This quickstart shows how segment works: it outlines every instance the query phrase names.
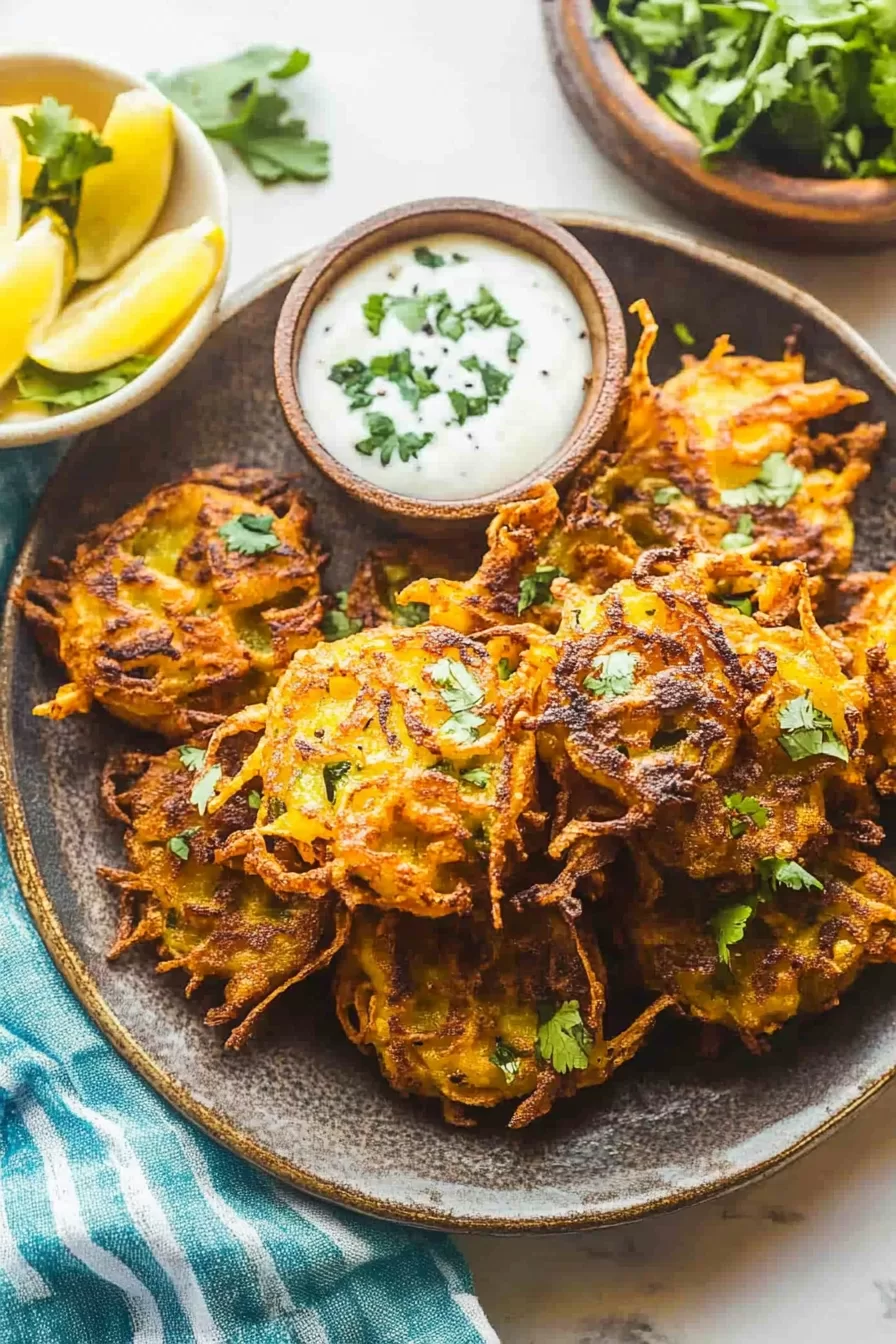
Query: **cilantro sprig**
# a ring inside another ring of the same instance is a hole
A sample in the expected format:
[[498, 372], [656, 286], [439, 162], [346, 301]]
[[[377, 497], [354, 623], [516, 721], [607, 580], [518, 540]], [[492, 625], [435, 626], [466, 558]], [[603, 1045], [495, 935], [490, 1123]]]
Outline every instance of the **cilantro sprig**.
[[226, 60], [183, 70], [171, 75], [150, 74], [151, 81], [198, 124], [208, 138], [229, 143], [252, 174], [264, 184], [290, 179], [312, 181], [329, 176], [329, 146], [323, 141], [308, 139], [305, 122], [289, 116], [290, 103], [279, 90], [285, 80], [290, 80], [307, 68], [311, 58], [305, 50], [258, 46]]
[[732, 837], [738, 838], [746, 833], [751, 826], [759, 830], [764, 829], [768, 821], [768, 811], [754, 796], [734, 793], [724, 798], [725, 807], [733, 814], [729, 819], [729, 829]]
[[846, 762], [849, 758], [848, 750], [834, 730], [833, 722], [829, 716], [816, 708], [809, 694], [805, 694], [791, 700], [779, 710], [778, 721], [782, 731], [778, 741], [792, 761], [798, 761], [821, 755], [828, 756]]
[[324, 764], [322, 772], [327, 800], [332, 804], [335, 802], [336, 790], [339, 784], [352, 769], [351, 762], [347, 760], [343, 760]]
[[550, 589], [554, 579], [563, 576], [563, 571], [557, 567], [539, 566], [531, 573], [523, 577], [520, 582], [517, 612], [521, 614], [533, 606], [553, 603], [554, 599]]
[[485, 718], [473, 712], [485, 697], [484, 689], [465, 665], [458, 660], [444, 657], [430, 667], [430, 676], [434, 684], [439, 687], [441, 696], [451, 713], [450, 717], [441, 727], [440, 731], [442, 735], [460, 746], [467, 746], [476, 741]]
[[575, 1070], [587, 1069], [589, 1062], [589, 1053], [593, 1045], [593, 1035], [582, 1018], [578, 1001], [569, 999], [555, 1008], [542, 1006], [536, 1040], [536, 1052], [539, 1058], [553, 1067], [556, 1072], [562, 1074]]
[[378, 454], [382, 465], [387, 467], [396, 453], [403, 463], [417, 457], [419, 453], [434, 437], [430, 431], [420, 434], [409, 432], [399, 434], [392, 418], [378, 412], [367, 412], [364, 417], [369, 436], [355, 444], [356, 451], [366, 456], [373, 456]]
[[507, 1083], [511, 1083], [518, 1075], [520, 1070], [521, 1054], [499, 1036], [496, 1040], [494, 1052], [489, 1056], [489, 1061], [502, 1072]]
[[797, 861], [771, 856], [759, 860], [755, 867], [758, 880], [757, 890], [745, 901], [724, 907], [715, 913], [709, 921], [709, 926], [716, 936], [719, 959], [726, 966], [730, 965], [730, 947], [743, 940], [747, 925], [761, 902], [771, 901], [780, 886], [792, 890], [823, 890], [823, 883]]
[[195, 773], [203, 768], [206, 757], [206, 749], [186, 744], [178, 748], [179, 759], [186, 769]]
[[721, 502], [728, 507], [739, 507], [760, 505], [780, 508], [785, 506], [800, 488], [804, 480], [803, 473], [791, 464], [783, 452], [773, 452], [766, 457], [754, 479], [742, 486], [721, 491]]
[[43, 208], [53, 209], [73, 231], [77, 221], [83, 175], [91, 168], [111, 160], [114, 152], [96, 133], [83, 127], [80, 121], [72, 116], [72, 107], [61, 104], [53, 97], [44, 97], [27, 118], [16, 115], [13, 119], [27, 153], [41, 160], [42, 165], [30, 195], [23, 200], [23, 222], [27, 223]]
[[222, 768], [220, 764], [214, 764], [196, 779], [190, 795], [190, 803], [196, 807], [201, 817], [205, 814], [209, 804], [214, 796], [218, 784], [222, 777]]
[[276, 549], [280, 544], [280, 539], [273, 531], [274, 515], [269, 513], [241, 513], [220, 526], [217, 531], [219, 536], [224, 540], [227, 550], [247, 556], [261, 555]]
[[199, 831], [200, 827], [191, 827], [170, 838], [167, 843], [167, 849], [184, 863], [188, 860], [191, 852], [190, 843], [191, 838]]
[[638, 655], [624, 650], [618, 650], [594, 658], [593, 665], [595, 675], [590, 675], [584, 678], [583, 687], [602, 699], [618, 698], [627, 694], [632, 690], [634, 683], [634, 672], [639, 660]]

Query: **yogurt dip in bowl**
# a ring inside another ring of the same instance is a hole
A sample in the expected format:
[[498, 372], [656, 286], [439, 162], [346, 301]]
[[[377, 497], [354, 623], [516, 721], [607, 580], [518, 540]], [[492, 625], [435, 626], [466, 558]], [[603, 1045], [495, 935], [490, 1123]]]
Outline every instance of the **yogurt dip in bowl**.
[[621, 389], [626, 357], [622, 316], [612, 286], [589, 254], [559, 226], [514, 208], [481, 201], [447, 200], [422, 202], [381, 215], [356, 227], [330, 245], [300, 274], [283, 304], [275, 346], [276, 389], [295, 439], [323, 471], [363, 501], [402, 518], [406, 526], [483, 517], [539, 479], [563, 480], [606, 433]]

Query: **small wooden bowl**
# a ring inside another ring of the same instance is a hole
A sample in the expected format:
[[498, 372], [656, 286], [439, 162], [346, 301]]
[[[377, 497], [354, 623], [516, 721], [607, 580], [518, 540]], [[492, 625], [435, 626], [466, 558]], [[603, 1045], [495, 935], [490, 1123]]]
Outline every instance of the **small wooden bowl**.
[[[322, 472], [359, 501], [395, 518], [406, 530], [430, 534], [491, 517], [500, 504], [519, 497], [535, 480], [563, 481], [588, 456], [608, 429], [621, 391], [627, 363], [624, 323], [616, 293], [602, 268], [572, 235], [552, 221], [508, 205], [478, 199], [436, 198], [396, 207], [355, 225], [324, 247], [297, 277], [281, 309], [274, 342], [274, 369], [277, 393], [287, 423], [298, 444]], [[552, 266], [568, 285], [584, 314], [591, 341], [593, 372], [583, 405], [570, 434], [551, 459], [507, 488], [461, 500], [427, 500], [393, 493], [363, 479], [330, 455], [308, 422], [297, 391], [296, 372], [299, 351], [313, 309], [339, 278], [369, 257], [400, 242], [446, 232], [474, 233], [493, 238], [528, 252]]]
[[794, 177], [769, 171], [733, 156], [711, 172], [702, 166], [698, 141], [693, 134], [666, 114], [632, 77], [609, 39], [591, 37], [592, 11], [591, 0], [541, 0], [548, 39], [560, 83], [573, 110], [596, 143], [618, 165], [652, 193], [689, 215], [740, 237], [793, 250], [832, 251], [871, 250], [896, 243], [896, 179], [833, 180]]

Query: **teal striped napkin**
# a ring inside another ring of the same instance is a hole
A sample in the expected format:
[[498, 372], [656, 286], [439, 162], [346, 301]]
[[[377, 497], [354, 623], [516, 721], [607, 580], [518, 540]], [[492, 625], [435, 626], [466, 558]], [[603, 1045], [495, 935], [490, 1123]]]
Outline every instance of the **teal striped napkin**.
[[[354, 1344], [498, 1344], [474, 1294], [467, 1266], [447, 1237], [402, 1229], [353, 1215], [297, 1194], [226, 1151], [184, 1121], [143, 1083], [105, 1041], [65, 985], [31, 923], [0, 839], [0, 1338], [22, 1344]], [[0, 453], [0, 594], [4, 589], [33, 504], [66, 445]]]

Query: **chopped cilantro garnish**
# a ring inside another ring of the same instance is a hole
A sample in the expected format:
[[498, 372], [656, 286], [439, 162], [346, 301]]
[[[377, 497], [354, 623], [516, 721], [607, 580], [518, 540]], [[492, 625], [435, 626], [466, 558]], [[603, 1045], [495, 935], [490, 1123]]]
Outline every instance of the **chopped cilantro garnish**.
[[797, 493], [803, 482], [803, 473], [791, 464], [783, 452], [772, 452], [763, 462], [755, 479], [740, 487], [721, 491], [722, 503], [729, 507], [738, 507], [760, 505], [782, 508]]
[[190, 855], [190, 846], [189, 841], [198, 831], [199, 827], [193, 827], [185, 830], [179, 834], [170, 838], [167, 843], [167, 848], [177, 857], [183, 861], [187, 861]]
[[754, 912], [754, 905], [743, 903], [725, 907], [717, 912], [710, 920], [710, 926], [716, 936], [719, 959], [726, 966], [730, 965], [730, 957], [729, 948], [743, 939], [747, 924]]
[[429, 296], [400, 296], [388, 298], [389, 311], [395, 315], [410, 332], [415, 333], [419, 332], [426, 323], [428, 306], [431, 300]]
[[507, 356], [510, 362], [517, 362], [519, 352], [525, 343], [524, 338], [516, 331], [511, 331], [508, 337], [507, 348]]
[[606, 699], [616, 698], [628, 694], [634, 685], [634, 670], [638, 661], [638, 655], [624, 650], [620, 650], [596, 657], [592, 663], [597, 676], [589, 676], [584, 679], [583, 686], [594, 694]]
[[373, 396], [368, 390], [374, 376], [373, 371], [356, 358], [351, 358], [332, 365], [328, 379], [340, 386], [349, 398], [349, 410], [362, 409], [372, 404]]
[[201, 769], [205, 762], [206, 752], [204, 748], [188, 745], [183, 745], [178, 748], [179, 758], [182, 764], [191, 772], [195, 772]]
[[479, 789], [483, 789], [487, 788], [490, 780], [490, 775], [488, 770], [482, 767], [474, 767], [460, 773], [459, 777], [461, 781], [465, 782]]
[[680, 344], [691, 348], [695, 343], [695, 339], [687, 325], [682, 322], [676, 322], [673, 326], [673, 331]]
[[551, 593], [551, 584], [555, 578], [563, 576], [563, 571], [556, 567], [540, 566], [532, 573], [524, 576], [520, 582], [517, 612], [521, 614], [532, 606], [552, 603], [554, 599]]
[[248, 805], [251, 809], [256, 811], [260, 808], [262, 801], [262, 795], [256, 790], [251, 790], [248, 795]]
[[593, 1044], [593, 1036], [581, 1017], [578, 1000], [568, 1000], [553, 1010], [549, 1007], [541, 1011], [536, 1040], [536, 1050], [539, 1057], [553, 1067], [556, 1072], [561, 1074], [574, 1070], [580, 1070], [588, 1067], [590, 1050]]
[[375, 293], [369, 295], [362, 306], [362, 311], [369, 331], [374, 335], [378, 335], [387, 310], [387, 295], [382, 293]]
[[758, 829], [764, 829], [768, 821], [768, 812], [754, 796], [734, 793], [725, 797], [724, 801], [726, 808], [734, 814], [729, 820], [729, 827], [731, 835], [736, 838], [744, 835], [751, 825]]
[[720, 597], [721, 604], [736, 610], [747, 617], [753, 616], [753, 608], [752, 601], [749, 595], [735, 596], [737, 595], [729, 595]]
[[355, 450], [368, 457], [378, 453], [382, 465], [387, 466], [397, 451], [400, 461], [406, 462], [415, 457], [433, 438], [433, 434], [398, 433], [391, 417], [377, 412], [367, 412], [365, 416], [365, 423], [369, 433], [369, 437], [355, 444]]
[[445, 736], [459, 745], [469, 745], [477, 739], [479, 729], [486, 720], [471, 711], [484, 699], [484, 691], [474, 676], [460, 661], [444, 657], [434, 664], [430, 670], [431, 679], [440, 689], [441, 696], [451, 713], [451, 717], [442, 726], [440, 730]]
[[787, 860], [773, 856], [760, 859], [757, 864], [757, 872], [760, 880], [759, 899], [766, 899], [781, 886], [794, 890], [823, 889], [823, 884], [799, 863], [794, 860]]
[[728, 551], [748, 548], [753, 542], [754, 526], [752, 518], [747, 514], [740, 514], [734, 531], [726, 533], [721, 537], [720, 544], [721, 549]]
[[459, 391], [451, 389], [448, 393], [449, 399], [454, 410], [459, 424], [463, 425], [468, 417], [474, 417], [484, 415], [488, 409], [488, 401], [486, 397], [471, 398]]
[[327, 763], [322, 770], [327, 800], [334, 804], [337, 785], [351, 770], [351, 762], [347, 760]]
[[346, 590], [341, 590], [334, 594], [335, 606], [326, 612], [321, 623], [321, 629], [326, 642], [333, 642], [357, 633], [362, 627], [361, 620], [348, 617], [347, 612], [348, 596]]
[[225, 541], [227, 550], [249, 556], [260, 555], [276, 549], [280, 544], [280, 540], [273, 531], [274, 515], [269, 513], [241, 513], [218, 528], [218, 535]]
[[502, 372], [489, 362], [482, 364], [476, 355], [472, 355], [460, 361], [462, 367], [469, 371], [479, 373], [482, 380], [485, 394], [489, 402], [497, 402], [505, 395], [512, 380], [512, 374]]
[[403, 604], [395, 603], [392, 608], [392, 612], [395, 624], [401, 627], [415, 627], [429, 621], [430, 615], [430, 608], [428, 604], [417, 602], [410, 602]]
[[653, 502], [659, 506], [665, 506], [682, 496], [682, 491], [677, 487], [671, 485], [658, 488], [654, 493], [653, 498]]
[[509, 679], [514, 670], [508, 658], [503, 657], [499, 660], [497, 669], [499, 680], [504, 681]]
[[489, 1056], [489, 1062], [501, 1070], [507, 1082], [511, 1082], [519, 1073], [521, 1056], [515, 1049], [499, 1037], [497, 1037], [493, 1054]]
[[190, 802], [198, 809], [200, 816], [205, 815], [209, 803], [213, 797], [217, 786], [222, 776], [222, 768], [220, 764], [214, 764], [196, 779], [190, 795]]
[[777, 741], [792, 760], [797, 761], [820, 755], [830, 756], [843, 761], [849, 760], [848, 750], [835, 732], [831, 718], [815, 707], [810, 696], [806, 694], [791, 700], [779, 710], [778, 719], [782, 732]]
[[465, 309], [463, 315], [485, 329], [495, 325], [510, 327], [517, 325], [517, 319], [512, 318], [486, 287], [480, 286], [476, 302]]
[[463, 316], [452, 308], [450, 303], [443, 303], [438, 309], [436, 315], [436, 328], [440, 334], [449, 339], [456, 341], [464, 334], [465, 328]]
[[413, 255], [418, 264], [432, 269], [436, 269], [440, 268], [446, 264], [444, 256], [433, 252], [427, 246], [424, 245], [414, 248]]

